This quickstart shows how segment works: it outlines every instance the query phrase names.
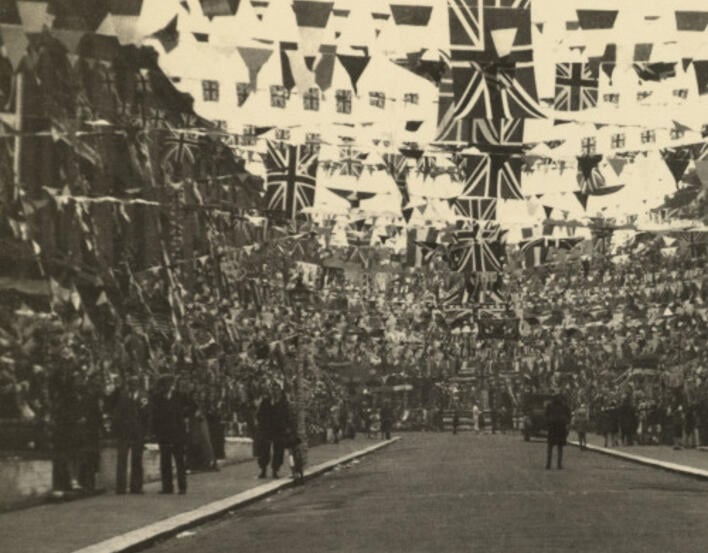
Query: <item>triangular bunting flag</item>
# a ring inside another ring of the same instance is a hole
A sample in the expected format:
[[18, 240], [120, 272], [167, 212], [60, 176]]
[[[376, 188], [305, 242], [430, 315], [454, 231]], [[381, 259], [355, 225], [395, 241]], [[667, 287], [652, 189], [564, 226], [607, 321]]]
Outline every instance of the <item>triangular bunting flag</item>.
[[369, 62], [370, 57], [366, 56], [337, 55], [337, 57], [344, 67], [349, 75], [351, 80], [352, 86], [355, 92], [357, 92], [357, 84], [359, 79]]

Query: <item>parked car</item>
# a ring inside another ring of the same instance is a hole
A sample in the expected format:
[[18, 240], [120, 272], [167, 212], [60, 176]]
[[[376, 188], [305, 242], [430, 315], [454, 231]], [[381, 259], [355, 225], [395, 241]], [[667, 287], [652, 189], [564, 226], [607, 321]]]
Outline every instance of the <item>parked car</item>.
[[546, 436], [546, 423], [545, 414], [547, 406], [554, 397], [550, 394], [530, 394], [524, 397], [523, 408], [523, 421], [522, 434], [525, 441], [529, 441], [531, 437], [542, 437]]

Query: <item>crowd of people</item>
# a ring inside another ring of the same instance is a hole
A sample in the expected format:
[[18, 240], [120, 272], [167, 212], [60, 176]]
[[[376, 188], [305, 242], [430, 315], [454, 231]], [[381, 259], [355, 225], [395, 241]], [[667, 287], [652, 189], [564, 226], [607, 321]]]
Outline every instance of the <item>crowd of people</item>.
[[[33, 447], [54, 449], [56, 488], [94, 487], [100, 440], [111, 436], [118, 441], [119, 491], [141, 492], [139, 456], [146, 439], [160, 443], [165, 492], [172, 490], [171, 466], [174, 459], [180, 491], [186, 489], [185, 470], [215, 470], [224, 454], [225, 435], [253, 436], [261, 475], [279, 475], [285, 450], [306, 439], [309, 443], [381, 431], [385, 435], [411, 418], [411, 410], [423, 410], [430, 428], [442, 427], [442, 412], [448, 408], [472, 409], [490, 413], [492, 429], [513, 428], [522, 414], [524, 394], [557, 388], [573, 408], [587, 411], [586, 431], [593, 429], [606, 436], [606, 444], [665, 443], [688, 447], [708, 441], [708, 402], [706, 305], [708, 288], [704, 257], [689, 251], [649, 259], [651, 248], [638, 257], [620, 254], [617, 262], [546, 265], [534, 271], [505, 275], [506, 299], [492, 308], [493, 316], [514, 318], [520, 327], [515, 339], [480, 338], [471, 315], [452, 321], [441, 299], [456, 277], [435, 271], [360, 273], [330, 271], [296, 303], [292, 293], [303, 286], [301, 271], [279, 271], [266, 260], [238, 278], [240, 284], [218, 291], [207, 271], [196, 284], [196, 293], [184, 306], [183, 332], [190, 336], [179, 343], [144, 326], [126, 326], [118, 343], [106, 348], [80, 317], [40, 316], [28, 309], [12, 321], [17, 336], [3, 335], [2, 417], [34, 421], [39, 428]], [[135, 278], [146, 302], [165, 293], [159, 279], [144, 275]], [[300, 370], [306, 427], [298, 430], [293, 408]], [[124, 474], [129, 463], [134, 480], [127, 484]]]

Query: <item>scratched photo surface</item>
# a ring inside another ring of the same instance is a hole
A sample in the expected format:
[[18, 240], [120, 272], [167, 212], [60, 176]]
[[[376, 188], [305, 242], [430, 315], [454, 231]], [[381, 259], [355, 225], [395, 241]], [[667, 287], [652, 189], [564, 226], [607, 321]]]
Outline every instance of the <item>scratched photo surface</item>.
[[0, 0], [0, 551], [23, 553], [442, 552], [704, 553], [708, 546], [708, 2], [700, 0]]

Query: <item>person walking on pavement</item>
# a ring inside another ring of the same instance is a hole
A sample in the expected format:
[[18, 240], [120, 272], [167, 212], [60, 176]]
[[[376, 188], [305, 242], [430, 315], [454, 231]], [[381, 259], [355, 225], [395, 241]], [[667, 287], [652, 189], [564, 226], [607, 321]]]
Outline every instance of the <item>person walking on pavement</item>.
[[283, 463], [285, 446], [287, 441], [288, 431], [290, 423], [290, 410], [284, 390], [278, 385], [274, 385], [270, 395], [264, 396], [260, 404], [256, 415], [257, 427], [256, 433], [258, 462], [260, 469], [259, 479], [267, 478], [267, 465], [271, 464], [273, 478], [279, 478], [279, 471]]
[[578, 442], [580, 450], [585, 450], [587, 447], [586, 435], [589, 427], [589, 411], [587, 405], [582, 402], [573, 415], [573, 425], [578, 437]]
[[563, 447], [566, 443], [567, 431], [567, 426], [570, 421], [571, 416], [569, 408], [565, 404], [560, 394], [555, 394], [553, 398], [546, 408], [545, 414], [546, 418], [548, 438], [547, 439], [547, 456], [546, 469], [551, 470], [553, 447], [557, 447], [557, 468], [562, 470], [562, 463]]
[[185, 494], [187, 490], [187, 485], [185, 459], [185, 452], [187, 440], [187, 427], [186, 420], [191, 416], [189, 405], [181, 393], [176, 388], [176, 379], [171, 376], [163, 376], [157, 383], [157, 391], [152, 404], [152, 426], [159, 446], [162, 487], [160, 494], [170, 494], [174, 492], [172, 463], [173, 459], [177, 475], [178, 490], [180, 494]]
[[130, 376], [125, 380], [125, 384], [117, 388], [109, 397], [108, 403], [112, 413], [112, 423], [113, 433], [117, 443], [116, 488], [116, 494], [125, 494], [127, 485], [128, 457], [130, 453], [130, 494], [143, 494], [143, 457], [144, 443], [148, 418], [146, 408], [146, 403], [139, 390], [137, 376]]
[[393, 426], [394, 418], [393, 411], [390, 404], [390, 401], [386, 400], [380, 411], [381, 427], [381, 431], [383, 436], [387, 440], [391, 440], [391, 433]]

